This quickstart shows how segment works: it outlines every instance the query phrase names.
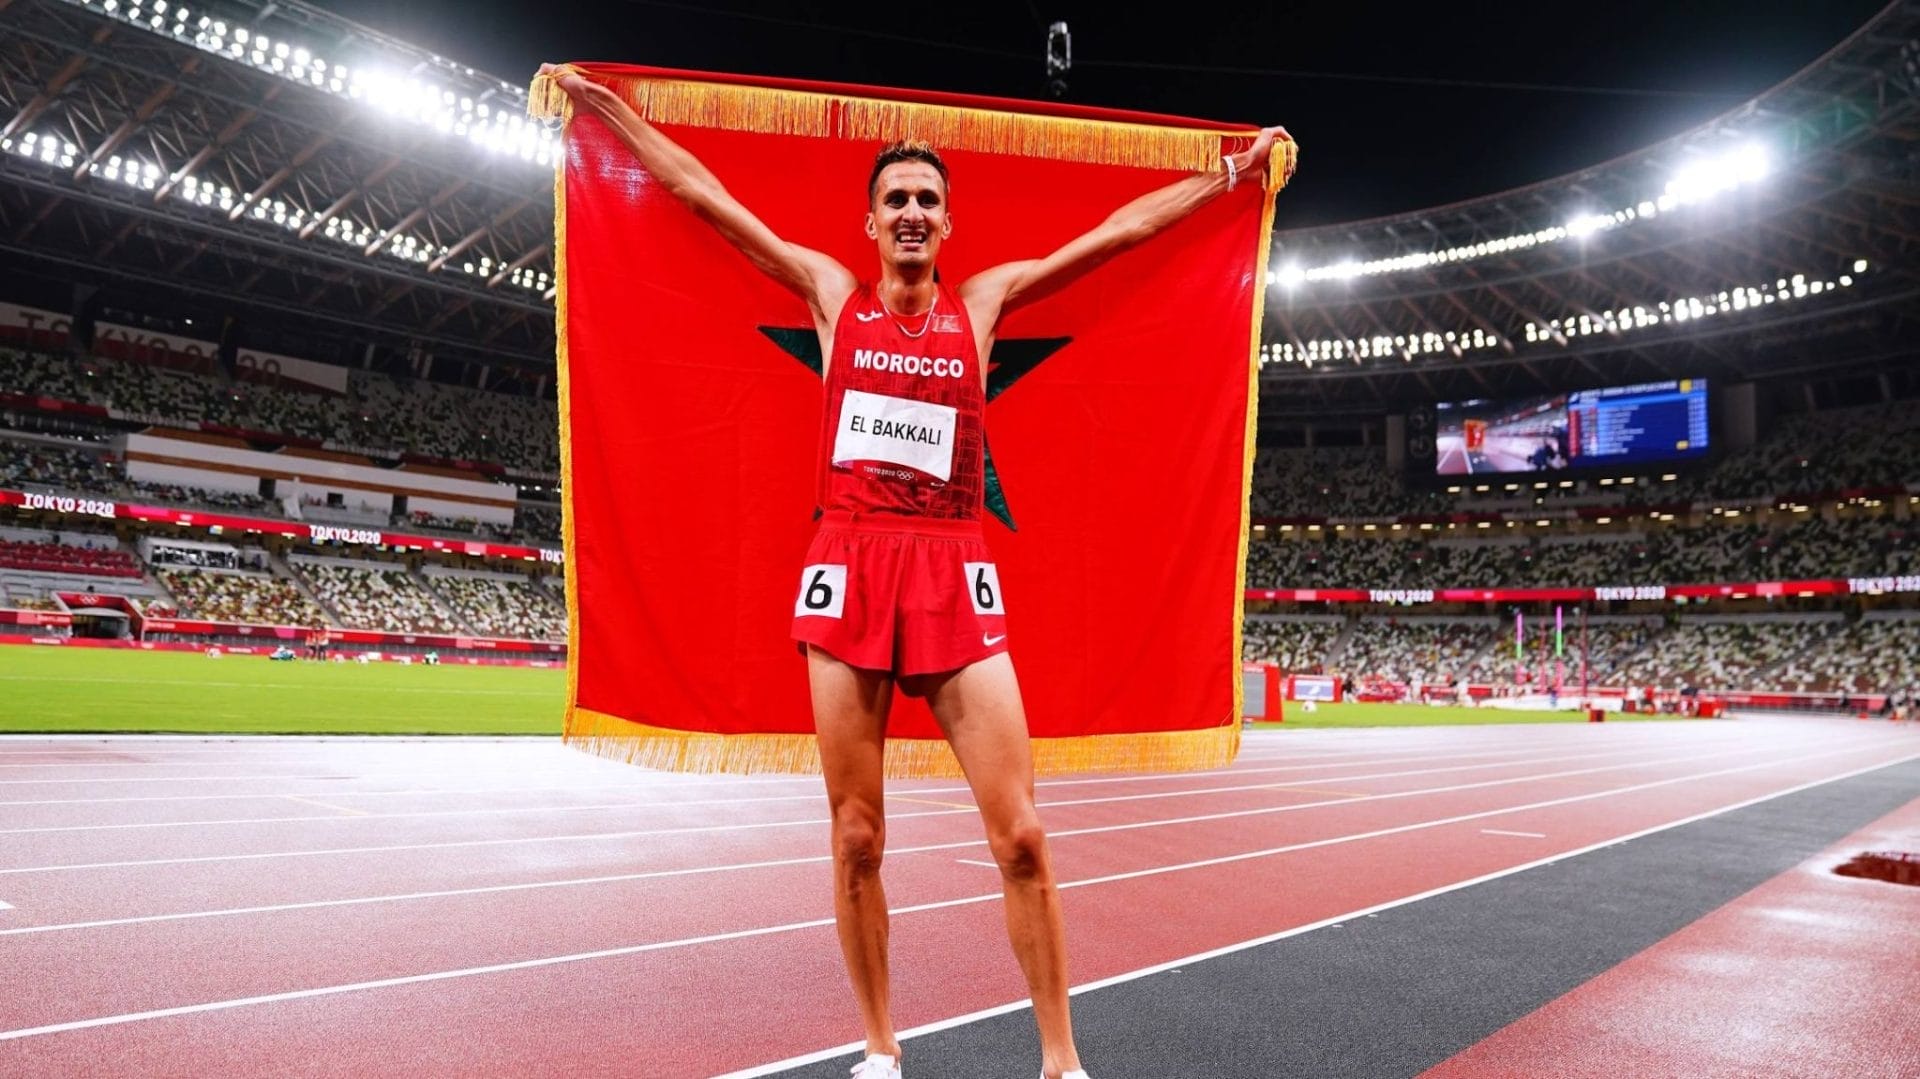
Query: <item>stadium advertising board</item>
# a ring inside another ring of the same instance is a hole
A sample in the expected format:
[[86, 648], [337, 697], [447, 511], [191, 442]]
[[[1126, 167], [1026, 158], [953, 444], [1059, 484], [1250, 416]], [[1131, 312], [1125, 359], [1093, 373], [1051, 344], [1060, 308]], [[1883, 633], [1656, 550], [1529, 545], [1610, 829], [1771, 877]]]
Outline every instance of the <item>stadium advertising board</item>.
[[1545, 588], [1349, 589], [1246, 589], [1245, 600], [1259, 602], [1317, 603], [1366, 603], [1413, 606], [1435, 603], [1544, 602], [1699, 600], [1799, 597], [1848, 594], [1881, 594], [1899, 591], [1920, 591], [1920, 576], [1901, 577], [1621, 586]]
[[1501, 400], [1473, 400], [1438, 404], [1435, 473], [1440, 476], [1494, 475], [1617, 468], [1672, 464], [1697, 458], [1709, 451], [1708, 387], [1705, 379], [1684, 379]]

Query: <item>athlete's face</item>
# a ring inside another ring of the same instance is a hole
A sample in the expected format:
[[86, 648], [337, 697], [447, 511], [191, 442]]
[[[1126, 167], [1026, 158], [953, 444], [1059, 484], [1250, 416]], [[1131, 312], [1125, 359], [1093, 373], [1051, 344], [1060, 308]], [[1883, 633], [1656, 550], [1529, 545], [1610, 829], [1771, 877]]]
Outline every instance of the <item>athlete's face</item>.
[[901, 161], [889, 165], [881, 172], [866, 223], [867, 234], [877, 241], [883, 262], [904, 266], [932, 266], [941, 242], [951, 233], [946, 185], [933, 165], [919, 161]]

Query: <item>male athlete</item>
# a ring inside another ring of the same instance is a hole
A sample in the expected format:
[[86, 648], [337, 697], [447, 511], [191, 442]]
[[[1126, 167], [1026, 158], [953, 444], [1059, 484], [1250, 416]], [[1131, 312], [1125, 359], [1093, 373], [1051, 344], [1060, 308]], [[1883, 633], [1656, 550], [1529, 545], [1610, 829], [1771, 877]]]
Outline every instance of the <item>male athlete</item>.
[[1249, 147], [1224, 159], [1222, 171], [1198, 174], [1142, 196], [1044, 259], [1003, 263], [950, 288], [934, 274], [939, 248], [952, 231], [946, 165], [925, 142], [898, 142], [880, 151], [870, 176], [865, 231], [877, 244], [879, 278], [866, 282], [825, 254], [783, 241], [732, 196], [703, 164], [634, 112], [613, 92], [563, 68], [547, 67], [576, 105], [604, 122], [661, 185], [777, 282], [807, 301], [826, 361], [819, 490], [823, 515], [799, 582], [792, 635], [806, 645], [813, 710], [832, 819], [836, 916], [841, 946], [865, 1027], [867, 1058], [853, 1070], [856, 1079], [900, 1079], [898, 1044], [889, 1012], [888, 910], [879, 874], [884, 848], [883, 779], [884, 729], [894, 687], [925, 698], [967, 777], [1002, 876], [1009, 936], [1031, 991], [1043, 1052], [1043, 1079], [1085, 1079], [1072, 1037], [1061, 910], [1045, 836], [1034, 805], [1031, 752], [995, 568], [981, 532], [986, 364], [1001, 316], [1050, 294], [1242, 184], [1260, 191], [1278, 128], [1262, 129]]

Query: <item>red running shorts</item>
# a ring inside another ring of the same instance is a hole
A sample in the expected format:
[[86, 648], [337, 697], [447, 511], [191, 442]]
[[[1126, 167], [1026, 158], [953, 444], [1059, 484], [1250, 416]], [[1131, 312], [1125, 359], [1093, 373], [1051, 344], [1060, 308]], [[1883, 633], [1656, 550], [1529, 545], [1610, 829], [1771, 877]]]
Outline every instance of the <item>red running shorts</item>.
[[792, 635], [795, 640], [817, 646], [851, 666], [906, 676], [954, 671], [1007, 650], [1007, 631], [999, 579], [979, 522], [837, 512], [824, 515], [809, 549], [796, 594]]

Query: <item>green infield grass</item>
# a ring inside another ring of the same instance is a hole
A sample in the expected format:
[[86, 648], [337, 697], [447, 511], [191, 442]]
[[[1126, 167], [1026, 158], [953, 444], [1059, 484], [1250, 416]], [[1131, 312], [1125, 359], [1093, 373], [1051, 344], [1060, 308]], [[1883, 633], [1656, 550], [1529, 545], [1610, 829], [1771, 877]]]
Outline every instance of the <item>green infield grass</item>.
[[[1284, 702], [1282, 722], [1255, 721], [1250, 726], [1263, 729], [1458, 725], [1587, 722], [1585, 713], [1577, 711], [1532, 711], [1486, 707], [1470, 708], [1401, 703], [1371, 702], [1319, 703], [1315, 712], [1305, 712], [1302, 702]], [[1606, 722], [1664, 719], [1677, 720], [1678, 717], [1608, 712]]]
[[[375, 663], [271, 662], [259, 656], [228, 655], [217, 659], [194, 653], [0, 646], [0, 732], [141, 732], [323, 734], [559, 734], [567, 676], [562, 669]], [[1394, 703], [1323, 703], [1308, 714], [1299, 702], [1288, 702], [1283, 723], [1254, 722], [1259, 729], [1585, 722], [1584, 713], [1443, 707]], [[1661, 718], [1608, 713], [1609, 721]]]
[[197, 653], [16, 646], [0, 646], [0, 732], [135, 732], [329, 734], [560, 734], [567, 675], [563, 669], [382, 663], [274, 662], [258, 656], [228, 655], [216, 659]]

